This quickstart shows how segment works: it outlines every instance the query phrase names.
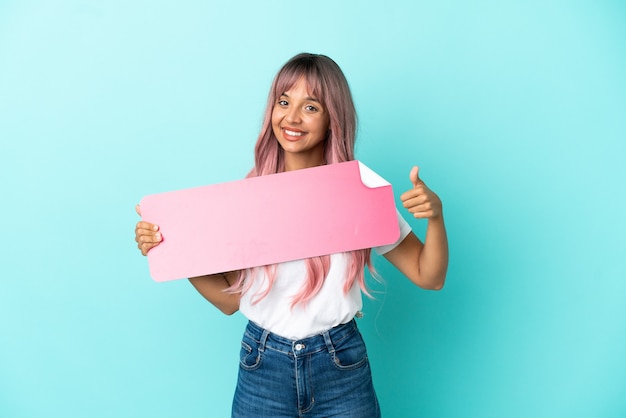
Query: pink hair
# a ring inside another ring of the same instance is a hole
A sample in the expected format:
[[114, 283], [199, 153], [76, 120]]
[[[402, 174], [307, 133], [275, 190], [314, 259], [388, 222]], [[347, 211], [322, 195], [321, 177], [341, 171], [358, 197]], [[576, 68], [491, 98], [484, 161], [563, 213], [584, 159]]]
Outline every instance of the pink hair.
[[[268, 97], [267, 105], [261, 130], [255, 148], [255, 165], [247, 177], [251, 177], [284, 172], [284, 154], [273, 132], [271, 122], [272, 110], [280, 95], [289, 90], [299, 80], [304, 78], [308, 86], [310, 94], [318, 99], [324, 108], [328, 111], [330, 120], [329, 133], [324, 145], [324, 156], [326, 164], [338, 163], [353, 160], [356, 131], [356, 112], [347, 81], [339, 66], [328, 56], [302, 53], [289, 60], [279, 71], [273, 81]], [[306, 259], [307, 278], [300, 292], [293, 298], [292, 307], [299, 303], [305, 304], [319, 292], [330, 269], [330, 255]], [[361, 289], [367, 294], [364, 276], [365, 265], [373, 271], [370, 258], [371, 249], [349, 252], [349, 268], [343, 291], [347, 293], [357, 279]], [[249, 290], [254, 279], [256, 269], [240, 271], [238, 280], [229, 290], [245, 292]], [[269, 282], [267, 288], [254, 299], [253, 303], [258, 302], [269, 293], [276, 278], [276, 266], [264, 266]]]

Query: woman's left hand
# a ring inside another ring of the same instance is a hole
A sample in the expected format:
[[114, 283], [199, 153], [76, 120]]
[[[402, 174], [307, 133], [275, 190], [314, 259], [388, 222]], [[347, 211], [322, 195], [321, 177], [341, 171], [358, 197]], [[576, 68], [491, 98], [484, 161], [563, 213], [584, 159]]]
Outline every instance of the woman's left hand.
[[426, 218], [431, 219], [440, 217], [442, 213], [442, 204], [440, 198], [431, 190], [426, 186], [424, 182], [420, 179], [418, 174], [419, 168], [416, 166], [412, 168], [410, 175], [410, 179], [413, 184], [413, 188], [403, 193], [400, 197], [404, 207], [416, 218]]

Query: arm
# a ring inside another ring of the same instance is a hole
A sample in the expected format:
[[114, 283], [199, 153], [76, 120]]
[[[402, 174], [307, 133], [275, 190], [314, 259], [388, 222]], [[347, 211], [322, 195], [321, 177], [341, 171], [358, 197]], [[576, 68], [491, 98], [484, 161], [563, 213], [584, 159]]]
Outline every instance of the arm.
[[239, 310], [240, 293], [232, 294], [223, 291], [236, 281], [238, 272], [229, 272], [227, 273], [189, 278], [190, 282], [201, 295], [219, 309], [226, 315], [231, 315]]
[[[240, 295], [223, 292], [237, 279], [238, 272], [228, 272], [228, 273], [196, 277], [188, 279], [201, 295], [224, 313], [230, 315], [236, 312], [239, 308]], [[141, 221], [136, 224], [135, 232], [137, 245], [143, 255], [146, 256], [148, 252], [162, 241], [162, 237], [158, 226], [144, 221]], [[141, 215], [139, 206], [137, 204], [136, 209], [137, 213]]]
[[444, 285], [448, 264], [448, 247], [447, 236], [443, 217], [441, 199], [429, 189], [419, 177], [417, 166], [411, 172], [410, 176], [414, 187], [400, 196], [404, 207], [416, 218], [426, 218], [428, 222], [426, 237], [423, 244], [412, 232], [394, 249], [385, 254], [386, 258], [408, 278], [417, 285], [425, 289], [440, 290]]

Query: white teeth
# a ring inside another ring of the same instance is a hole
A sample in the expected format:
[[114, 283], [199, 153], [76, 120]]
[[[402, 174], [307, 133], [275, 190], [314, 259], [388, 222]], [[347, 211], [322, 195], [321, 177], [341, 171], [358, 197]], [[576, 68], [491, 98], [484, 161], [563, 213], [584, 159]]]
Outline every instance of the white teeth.
[[287, 135], [294, 136], [301, 136], [305, 133], [301, 132], [296, 132], [285, 129], [286, 130], [284, 130]]

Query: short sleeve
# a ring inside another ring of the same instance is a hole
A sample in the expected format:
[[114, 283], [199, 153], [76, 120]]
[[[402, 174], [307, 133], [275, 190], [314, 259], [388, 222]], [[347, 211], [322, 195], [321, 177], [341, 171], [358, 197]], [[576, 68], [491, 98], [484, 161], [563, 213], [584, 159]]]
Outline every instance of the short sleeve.
[[376, 253], [380, 255], [383, 255], [397, 247], [406, 237], [412, 230], [410, 226], [402, 216], [396, 208], [396, 210], [400, 231], [400, 236], [398, 240], [394, 243], [378, 247], [373, 248]]

